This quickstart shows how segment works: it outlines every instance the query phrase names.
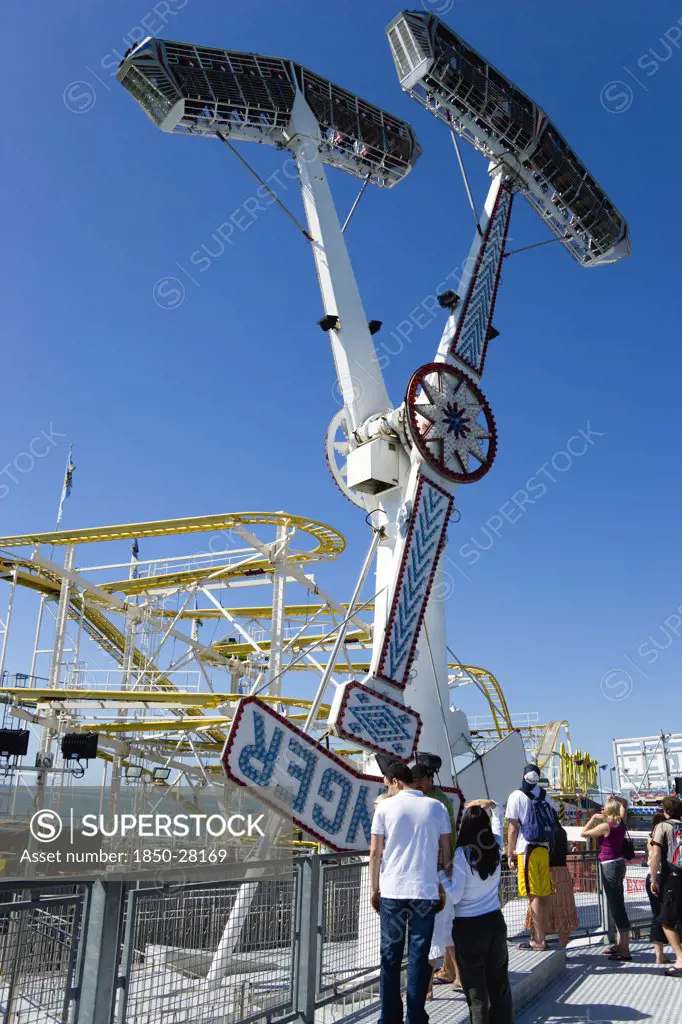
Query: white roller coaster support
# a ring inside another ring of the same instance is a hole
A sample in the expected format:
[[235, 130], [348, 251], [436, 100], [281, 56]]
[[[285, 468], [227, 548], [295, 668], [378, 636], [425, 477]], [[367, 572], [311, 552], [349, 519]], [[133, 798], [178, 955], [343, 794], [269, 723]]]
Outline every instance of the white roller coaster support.
[[2, 646], [0, 650], [0, 685], [3, 684], [4, 671], [5, 665], [9, 634], [12, 616], [13, 606], [17, 582], [17, 569], [15, 568], [12, 573], [12, 580], [10, 586], [10, 590], [7, 611], [4, 621], [0, 620], [0, 627], [2, 627]]
[[269, 694], [274, 695], [280, 695], [281, 689], [282, 637], [287, 571], [288, 531], [286, 525], [279, 525], [277, 531], [275, 549], [272, 559], [275, 569], [273, 576], [273, 590], [271, 624], [271, 641], [269, 657]]

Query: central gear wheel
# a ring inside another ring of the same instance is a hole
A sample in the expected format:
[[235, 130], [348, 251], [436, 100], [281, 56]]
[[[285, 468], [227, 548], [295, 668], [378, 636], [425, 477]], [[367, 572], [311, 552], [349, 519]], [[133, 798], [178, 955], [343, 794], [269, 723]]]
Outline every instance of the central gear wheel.
[[[409, 434], [420, 455], [429, 466], [448, 480], [458, 483], [471, 483], [483, 477], [491, 467], [497, 450], [497, 430], [491, 409], [481, 390], [467, 374], [448, 363], [427, 363], [416, 371], [409, 382], [406, 398], [406, 418]], [[471, 459], [476, 464], [470, 469]]]

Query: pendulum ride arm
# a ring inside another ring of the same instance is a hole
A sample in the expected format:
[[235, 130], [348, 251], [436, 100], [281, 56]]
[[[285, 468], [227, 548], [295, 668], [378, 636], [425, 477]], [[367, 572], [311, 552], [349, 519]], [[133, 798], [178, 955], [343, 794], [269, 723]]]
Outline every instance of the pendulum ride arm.
[[325, 315], [335, 319], [329, 334], [340, 394], [347, 412], [350, 428], [355, 430], [374, 414], [385, 412], [391, 404], [376, 356], [366, 316], [320, 154], [321, 136], [319, 123], [301, 92], [297, 91], [293, 107], [288, 147], [292, 152], [298, 169], [304, 205]]
[[511, 211], [512, 191], [501, 169], [496, 169], [459, 289], [459, 301], [450, 314], [434, 362], [420, 368], [413, 376], [407, 391], [405, 415], [413, 446], [411, 472], [403, 506], [403, 531], [394, 552], [389, 589], [390, 599], [384, 635], [375, 645], [370, 677], [404, 689], [408, 684], [421, 629], [454, 502], [455, 484], [476, 481], [491, 467], [496, 448], [496, 430], [490, 409], [478, 386], [486, 355]]

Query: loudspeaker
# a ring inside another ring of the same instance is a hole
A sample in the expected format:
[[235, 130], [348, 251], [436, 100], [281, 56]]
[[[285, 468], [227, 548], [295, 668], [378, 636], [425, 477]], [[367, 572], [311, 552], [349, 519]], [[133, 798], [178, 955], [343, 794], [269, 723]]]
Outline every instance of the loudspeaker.
[[432, 774], [436, 774], [439, 772], [442, 765], [442, 760], [439, 755], [427, 752], [418, 751], [416, 755], [416, 764], [424, 765]]
[[382, 775], [385, 775], [387, 768], [397, 760], [399, 759], [394, 756], [386, 754], [376, 754], [375, 757]]
[[675, 792], [677, 796], [682, 796], [682, 777], [678, 775], [675, 779]]

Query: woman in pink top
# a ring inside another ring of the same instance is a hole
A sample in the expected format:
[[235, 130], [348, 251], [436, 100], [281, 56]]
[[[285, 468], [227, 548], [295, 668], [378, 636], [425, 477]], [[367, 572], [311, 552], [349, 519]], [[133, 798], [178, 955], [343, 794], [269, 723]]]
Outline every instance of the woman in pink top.
[[603, 951], [610, 959], [620, 961], [632, 959], [629, 947], [629, 934], [630, 924], [625, 905], [624, 886], [626, 864], [623, 854], [623, 844], [626, 833], [625, 821], [627, 802], [612, 795], [607, 801], [603, 813], [593, 815], [581, 833], [582, 837], [601, 839], [598, 857], [600, 864], [602, 881], [609, 911], [609, 931], [616, 940]]

